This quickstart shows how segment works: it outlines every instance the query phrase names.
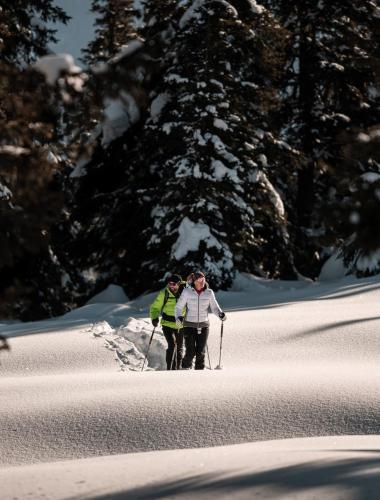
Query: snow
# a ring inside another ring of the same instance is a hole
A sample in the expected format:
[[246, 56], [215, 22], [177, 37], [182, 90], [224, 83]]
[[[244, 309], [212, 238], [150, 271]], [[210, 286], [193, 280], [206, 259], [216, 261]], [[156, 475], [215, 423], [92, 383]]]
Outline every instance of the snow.
[[[377, 499], [380, 483], [380, 427], [379, 320], [380, 277], [358, 279], [349, 276], [335, 281], [274, 281], [239, 273], [231, 290], [217, 292], [216, 296], [228, 316], [224, 325], [222, 370], [168, 372], [162, 369], [165, 344], [160, 329], [153, 337], [150, 369], [141, 373], [139, 369], [152, 332], [147, 310], [156, 293], [125, 303], [98, 302], [86, 305], [61, 317], [41, 322], [2, 324], [0, 332], [9, 337], [11, 352], [1, 352], [0, 379], [0, 476], [2, 500], [17, 498], [48, 498], [52, 500], [72, 498], [268, 498], [321, 499], [356, 498]], [[213, 368], [219, 361], [220, 321], [212, 316], [208, 347]]]
[[215, 118], [214, 121], [214, 125], [215, 127], [224, 131], [230, 130], [228, 125], [224, 120], [217, 118]]
[[189, 81], [189, 79], [181, 76], [177, 74], [171, 73], [165, 77], [165, 81], [169, 82], [170, 83], [174, 82], [179, 84], [184, 83], [188, 83]]
[[239, 159], [227, 150], [227, 147], [220, 138], [219, 136], [210, 133], [206, 133], [204, 137], [206, 141], [210, 141], [213, 145], [216, 152], [221, 156], [228, 162], [230, 162], [233, 164], [240, 164]]
[[214, 247], [218, 249], [222, 249], [222, 246], [218, 240], [212, 235], [208, 225], [200, 221], [196, 222], [191, 221], [188, 217], [184, 217], [178, 229], [179, 236], [172, 248], [172, 254], [176, 260], [182, 260], [190, 251], [198, 251], [201, 240], [205, 242], [208, 248]]
[[224, 88], [224, 87], [223, 83], [215, 79], [211, 79], [208, 81], [218, 87], [219, 87], [220, 90], [223, 90]]
[[84, 156], [80, 157], [77, 163], [70, 174], [70, 178], [77, 178], [85, 176], [87, 174], [87, 170], [86, 167], [89, 162], [89, 158], [85, 157], [87, 156]]
[[261, 14], [265, 12], [265, 7], [261, 6], [263, 5], [256, 4], [258, 3], [254, 0], [248, 0], [249, 3], [252, 11], [255, 13], [260, 15]]
[[122, 59], [130, 56], [139, 50], [143, 47], [143, 43], [142, 40], [137, 39], [131, 41], [127, 44], [120, 47], [119, 51], [117, 53], [109, 62], [112, 63], [116, 63], [120, 61]]
[[119, 98], [113, 99], [107, 97], [104, 101], [105, 106], [104, 113], [105, 117], [102, 129], [103, 130], [102, 145], [105, 146], [109, 145], [112, 141], [121, 136], [130, 126], [138, 121], [140, 117], [140, 110], [133, 96], [125, 92], [122, 92]]
[[329, 115], [327, 114], [321, 115], [321, 121], [324, 122], [330, 120], [340, 121], [343, 122], [347, 123], [351, 122], [351, 118], [341, 113], [333, 113]]
[[216, 179], [221, 180], [226, 176], [233, 182], [237, 184], [241, 182], [237, 174], [236, 170], [227, 167], [219, 160], [212, 159], [212, 162], [213, 174]]
[[377, 182], [380, 178], [380, 174], [376, 172], [367, 172], [363, 174], [362, 173], [361, 177], [363, 181], [370, 183]]
[[151, 118], [154, 123], [157, 122], [160, 115], [165, 106], [170, 102], [170, 95], [167, 93], [161, 93], [153, 99], [150, 109], [150, 114]]
[[0, 200], [8, 200], [12, 198], [12, 193], [8, 187], [1, 183], [0, 184]]
[[380, 127], [376, 127], [371, 130], [370, 130], [368, 134], [362, 132], [358, 134], [357, 138], [358, 142], [365, 143], [367, 143], [378, 140], [380, 139]]
[[180, 29], [181, 29], [185, 28], [190, 21], [195, 20], [196, 22], [202, 20], [202, 15], [200, 11], [199, 13], [200, 8], [204, 5], [204, 0], [194, 0], [190, 6], [185, 12], [179, 21], [179, 25]]
[[258, 172], [258, 178], [257, 180], [262, 182], [265, 186], [268, 191], [269, 196], [271, 200], [279, 215], [284, 216], [285, 216], [285, 208], [282, 200], [281, 197], [277, 191], [267, 177], [264, 172]]
[[359, 271], [372, 273], [378, 269], [380, 265], [380, 250], [378, 250], [368, 254], [359, 256], [356, 262], [356, 267]]
[[73, 57], [69, 54], [59, 54], [55, 55], [49, 55], [41, 57], [34, 65], [35, 69], [40, 72], [44, 74], [47, 82], [51, 85], [55, 85], [57, 81], [62, 74], [75, 75], [84, 71], [79, 66], [75, 65]]
[[88, 304], [95, 303], [125, 303], [129, 301], [129, 300], [121, 286], [111, 284], [104, 290], [93, 297], [87, 302]]
[[341, 65], [337, 63], [335, 63], [328, 61], [323, 60], [323, 61], [320, 62], [321, 67], [324, 68], [328, 67], [331, 68], [335, 69], [340, 72], [344, 72], [345, 70], [344, 66]]
[[319, 277], [319, 281], [332, 281], [337, 280], [342, 278], [346, 275], [348, 271], [344, 264], [342, 256], [341, 257], [340, 252], [336, 251], [329, 258], [322, 267]]
[[234, 6], [229, 2], [226, 0], [218, 0], [219, 3], [226, 7], [226, 10], [235, 18], [239, 18], [238, 12]]
[[262, 165], [264, 167], [268, 167], [268, 161], [266, 155], [262, 154], [260, 154], [258, 158], [258, 159]]
[[30, 153], [30, 149], [12, 145], [4, 145], [0, 146], [0, 154], [4, 154], [12, 156], [18, 156], [28, 154]]

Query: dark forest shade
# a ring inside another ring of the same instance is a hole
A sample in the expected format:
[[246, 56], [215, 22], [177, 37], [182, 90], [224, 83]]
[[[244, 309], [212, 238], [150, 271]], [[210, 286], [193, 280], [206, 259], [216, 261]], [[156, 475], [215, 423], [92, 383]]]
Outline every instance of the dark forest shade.
[[[379, 203], [379, 160], [376, 153], [379, 118], [379, 15], [373, 2], [365, 0], [360, 3], [264, 0], [260, 6], [252, 0], [152, 0], [144, 4], [144, 12], [134, 12], [131, 0], [93, 0], [92, 9], [97, 16], [95, 37], [84, 52], [89, 76], [82, 95], [56, 106], [65, 94], [45, 85], [32, 71], [29, 77], [19, 66], [43, 54], [51, 33], [44, 33], [28, 46], [26, 8], [11, 10], [4, 7], [0, 22], [7, 41], [2, 49], [5, 79], [1, 91], [3, 145], [19, 145], [29, 152], [16, 158], [3, 153], [1, 167], [3, 244], [1, 258], [3, 315], [21, 314], [26, 319], [56, 314], [79, 304], [110, 283], [122, 285], [130, 297], [159, 287], [167, 272], [178, 272], [185, 276], [196, 267], [205, 270], [213, 288], [227, 288], [239, 270], [270, 278], [295, 279], [301, 275], [316, 278], [325, 259], [340, 247], [349, 271], [362, 275], [378, 271], [376, 252], [380, 245], [377, 217]], [[45, 2], [46, 11], [38, 13], [42, 20], [65, 20], [65, 14]], [[70, 177], [73, 152], [82, 151], [80, 176]], [[58, 165], [47, 161], [46, 150], [60, 152]], [[19, 15], [22, 31], [12, 34], [8, 29]], [[28, 124], [43, 123], [41, 131]]]

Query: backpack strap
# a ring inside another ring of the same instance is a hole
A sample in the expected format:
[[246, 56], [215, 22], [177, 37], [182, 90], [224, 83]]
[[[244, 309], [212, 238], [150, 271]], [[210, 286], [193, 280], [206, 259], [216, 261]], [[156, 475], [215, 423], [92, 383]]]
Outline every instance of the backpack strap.
[[[169, 298], [169, 292], [167, 288], [165, 288], [163, 305], [162, 306], [161, 310], [161, 314], [162, 316], [163, 310]], [[182, 283], [179, 285], [179, 289], [177, 294], [175, 297], [176, 303], [178, 299], [185, 287], [185, 283]]]
[[165, 290], [164, 295], [164, 299], [163, 304], [161, 310], [161, 316], [163, 311], [163, 310], [169, 298], [169, 292], [166, 287]]

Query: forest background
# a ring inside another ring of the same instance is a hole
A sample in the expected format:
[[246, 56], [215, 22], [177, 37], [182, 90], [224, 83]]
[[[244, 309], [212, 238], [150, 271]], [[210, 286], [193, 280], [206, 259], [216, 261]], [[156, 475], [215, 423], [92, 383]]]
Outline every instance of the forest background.
[[54, 23], [69, 21], [67, 14], [51, 0], [0, 2], [0, 233], [0, 317], [34, 320], [59, 314], [78, 306], [111, 283], [121, 285], [130, 298], [160, 287], [168, 271], [186, 274], [196, 267], [204, 270], [214, 289], [228, 289], [239, 271], [270, 279], [317, 279], [326, 260], [339, 258], [346, 274], [365, 276], [380, 272], [380, 227], [378, 219], [380, 204], [379, 30], [380, 8], [378, 0], [339, 1], [228, 0], [93, 0], [92, 7], [96, 22], [94, 37], [84, 51], [80, 67], [68, 56], [55, 56], [49, 48], [55, 39]]

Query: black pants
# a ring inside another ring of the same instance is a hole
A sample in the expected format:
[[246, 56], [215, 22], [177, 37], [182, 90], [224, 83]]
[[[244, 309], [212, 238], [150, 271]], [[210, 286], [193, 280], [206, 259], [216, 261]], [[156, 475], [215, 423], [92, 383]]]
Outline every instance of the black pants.
[[[168, 346], [166, 353], [167, 370], [173, 369], [174, 370], [178, 370], [181, 368], [181, 364], [183, 356], [183, 330], [172, 329], [172, 328], [163, 325], [162, 329], [166, 339]], [[176, 346], [176, 355], [173, 359], [173, 354]]]
[[184, 327], [184, 335], [186, 350], [185, 356], [183, 360], [182, 367], [185, 368], [191, 368], [195, 355], [195, 370], [203, 370], [205, 367], [205, 356], [207, 341], [209, 333], [209, 327], [203, 327], [198, 334], [198, 328]]

